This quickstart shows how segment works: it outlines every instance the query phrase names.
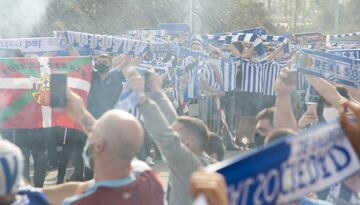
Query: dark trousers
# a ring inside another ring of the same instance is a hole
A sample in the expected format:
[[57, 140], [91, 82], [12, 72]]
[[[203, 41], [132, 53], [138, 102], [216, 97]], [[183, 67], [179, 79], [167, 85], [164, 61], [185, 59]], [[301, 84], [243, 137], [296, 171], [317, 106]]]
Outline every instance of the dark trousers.
[[139, 160], [145, 161], [146, 157], [150, 156], [150, 152], [152, 140], [151, 139], [148, 132], [147, 132], [145, 128], [144, 137], [144, 141], [141, 149], [139, 154], [138, 155]]
[[24, 156], [24, 176], [30, 183], [30, 155], [32, 155], [34, 160], [34, 174], [33, 181], [35, 187], [43, 187], [44, 182], [46, 174], [47, 164], [47, 157], [48, 159], [47, 150], [47, 146], [46, 133], [43, 129], [39, 128], [37, 129], [8, 129], [2, 130], [2, 134], [4, 138], [9, 140], [16, 144], [21, 150]]
[[[144, 141], [141, 149], [138, 155], [137, 156], [139, 160], [145, 161], [148, 156], [150, 156], [155, 160], [159, 160], [161, 159], [161, 155], [160, 152], [156, 146], [156, 145], [152, 140], [150, 136], [148, 131], [144, 128]], [[151, 153], [153, 150], [153, 154]]]
[[64, 182], [64, 179], [68, 165], [72, 159], [74, 167], [74, 172], [70, 178], [71, 181], [83, 181], [84, 164], [82, 158], [82, 154], [83, 148], [85, 144], [86, 139], [86, 135], [80, 131], [73, 129], [69, 129], [61, 128], [57, 130], [56, 134], [59, 138], [60, 143], [57, 144], [58, 156], [58, 172], [57, 183], [59, 184]]

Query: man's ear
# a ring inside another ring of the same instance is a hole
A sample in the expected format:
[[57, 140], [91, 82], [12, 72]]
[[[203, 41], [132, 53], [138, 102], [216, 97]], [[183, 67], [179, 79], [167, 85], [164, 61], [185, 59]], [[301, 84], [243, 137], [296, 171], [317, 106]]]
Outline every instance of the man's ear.
[[103, 139], [99, 139], [94, 145], [94, 148], [93, 149], [95, 154], [100, 153], [104, 150], [106, 145], [104, 140]]

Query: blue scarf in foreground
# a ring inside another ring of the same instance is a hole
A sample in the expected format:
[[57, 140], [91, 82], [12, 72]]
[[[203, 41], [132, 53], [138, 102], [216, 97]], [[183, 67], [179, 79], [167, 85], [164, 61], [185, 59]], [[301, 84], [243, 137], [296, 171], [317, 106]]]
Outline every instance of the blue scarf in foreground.
[[298, 199], [308, 193], [321, 190], [339, 182], [352, 175], [360, 169], [359, 160], [350, 143], [343, 133], [338, 122], [334, 121], [327, 124], [320, 125], [298, 134], [299, 136], [281, 139], [268, 146], [263, 147], [240, 156], [214, 165], [210, 165], [207, 169], [219, 172], [225, 177], [228, 192], [229, 204], [245, 205], [271, 205], [288, 203]]

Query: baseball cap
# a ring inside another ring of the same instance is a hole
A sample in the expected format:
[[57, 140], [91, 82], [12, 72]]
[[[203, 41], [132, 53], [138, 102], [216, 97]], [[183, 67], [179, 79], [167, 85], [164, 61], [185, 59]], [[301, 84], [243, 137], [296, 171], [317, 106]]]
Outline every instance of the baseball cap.
[[0, 196], [2, 196], [17, 192], [19, 188], [23, 183], [22, 172], [23, 174], [23, 156], [20, 149], [12, 143], [8, 141], [0, 139]]

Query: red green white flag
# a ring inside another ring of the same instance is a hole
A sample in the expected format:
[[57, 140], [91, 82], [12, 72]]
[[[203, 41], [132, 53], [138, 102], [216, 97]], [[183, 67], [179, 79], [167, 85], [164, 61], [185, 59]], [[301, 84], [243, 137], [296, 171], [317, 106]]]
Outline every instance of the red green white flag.
[[57, 71], [62, 71], [67, 73], [68, 79], [68, 87], [76, 93], [81, 96], [86, 105], [88, 93], [91, 85], [92, 66], [90, 57], [37, 57], [15, 58], [0, 58], [0, 128], [40, 128], [58, 126], [79, 129], [81, 128], [61, 110], [57, 109], [53, 109], [49, 106], [50, 102], [50, 73]]

